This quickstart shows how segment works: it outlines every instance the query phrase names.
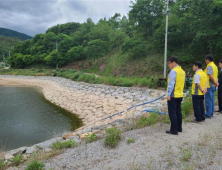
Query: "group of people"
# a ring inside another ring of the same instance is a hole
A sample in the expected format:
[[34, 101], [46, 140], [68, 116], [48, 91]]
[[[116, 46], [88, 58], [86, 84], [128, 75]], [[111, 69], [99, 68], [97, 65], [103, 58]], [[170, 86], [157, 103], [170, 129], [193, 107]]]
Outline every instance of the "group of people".
[[[222, 60], [219, 61], [220, 73], [218, 77], [218, 67], [215, 65], [213, 55], [209, 54], [205, 56], [205, 60], [206, 66], [205, 70], [202, 70], [202, 62], [195, 62], [193, 65], [193, 70], [195, 73], [193, 77], [192, 88], [192, 100], [195, 119], [192, 122], [198, 123], [204, 121], [208, 118], [212, 118], [214, 113], [214, 109], [215, 103], [214, 98], [217, 87], [218, 89], [218, 100], [219, 110], [216, 112], [222, 113]], [[167, 130], [166, 133], [176, 135], [180, 132], [182, 132], [182, 119], [181, 104], [183, 97], [183, 92], [185, 81], [185, 71], [179, 66], [178, 57], [170, 57], [168, 60], [168, 65], [171, 71], [170, 72], [168, 78], [167, 99], [168, 111], [171, 124], [170, 130]], [[205, 108], [204, 105], [204, 98], [205, 100]], [[206, 112], [204, 111], [206, 106]]]

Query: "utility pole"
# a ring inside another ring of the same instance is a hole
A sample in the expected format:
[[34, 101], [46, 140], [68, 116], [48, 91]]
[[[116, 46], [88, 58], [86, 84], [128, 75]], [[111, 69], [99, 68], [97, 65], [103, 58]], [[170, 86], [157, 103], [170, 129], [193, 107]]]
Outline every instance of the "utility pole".
[[5, 63], [4, 52], [3, 54], [3, 60], [4, 66], [5, 68]]
[[166, 13], [166, 23], [165, 38], [165, 44], [164, 59], [164, 77], [166, 80], [166, 76], [167, 62], [167, 40], [168, 36], [167, 38], [168, 30], [168, 22], [169, 8], [169, 0], [167, 0], [167, 5], [165, 15]]
[[[58, 45], [57, 45], [57, 40], [56, 40], [56, 54], [58, 58]], [[57, 61], [57, 64], [56, 64], [56, 70], [58, 69], [58, 61]], [[58, 60], [58, 59], [57, 59]]]

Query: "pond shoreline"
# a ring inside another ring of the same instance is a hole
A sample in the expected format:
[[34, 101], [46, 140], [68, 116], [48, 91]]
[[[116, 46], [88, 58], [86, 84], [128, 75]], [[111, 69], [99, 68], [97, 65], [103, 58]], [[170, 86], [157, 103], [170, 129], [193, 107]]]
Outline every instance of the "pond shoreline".
[[[84, 125], [81, 129], [91, 124], [94, 126], [96, 126], [107, 124], [111, 121], [109, 120], [98, 122], [103, 118], [107, 117], [111, 115], [125, 110], [131, 106], [136, 104], [141, 103], [152, 100], [161, 96], [166, 92], [162, 90], [146, 89], [147, 88], [126, 87], [118, 87], [106, 85], [98, 85], [72, 81], [68, 79], [58, 77], [36, 76], [22, 76], [0, 75], [0, 86], [32, 86], [40, 88], [45, 98], [49, 101], [73, 113], [78, 115], [83, 121]], [[134, 115], [140, 114], [143, 109], [153, 109], [164, 110], [166, 107], [166, 99], [164, 98], [154, 103], [147, 105], [138, 107], [133, 109]], [[129, 114], [122, 114], [121, 119], [125, 119], [132, 116]], [[115, 116], [112, 120], [120, 119], [119, 116]]]

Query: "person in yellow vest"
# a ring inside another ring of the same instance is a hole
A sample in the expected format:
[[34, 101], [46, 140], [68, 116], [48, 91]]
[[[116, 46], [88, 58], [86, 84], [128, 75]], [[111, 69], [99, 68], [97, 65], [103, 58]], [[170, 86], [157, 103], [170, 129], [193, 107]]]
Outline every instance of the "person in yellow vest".
[[218, 69], [216, 65], [214, 64], [213, 60], [213, 56], [210, 54], [209, 54], [205, 56], [205, 61], [207, 65], [206, 69], [204, 70], [207, 75], [208, 82], [207, 91], [205, 95], [205, 102], [206, 110], [206, 114], [205, 118], [211, 118], [213, 116], [214, 110], [215, 101], [214, 100], [214, 96], [216, 91], [216, 87], [218, 87], [218, 81], [217, 83], [218, 73]]
[[198, 122], [201, 122], [205, 120], [205, 116], [204, 101], [204, 94], [206, 93], [207, 85], [207, 76], [205, 72], [201, 69], [202, 65], [200, 62], [195, 62], [193, 66], [193, 71], [195, 71], [195, 75], [193, 76], [192, 89], [192, 98], [194, 113], [196, 119], [192, 121], [196, 123]]
[[178, 58], [176, 57], [170, 57], [168, 60], [168, 65], [171, 70], [168, 77], [167, 99], [168, 110], [169, 116], [171, 122], [171, 126], [170, 130], [167, 130], [166, 133], [176, 135], [179, 133], [177, 132], [182, 132], [182, 121], [181, 104], [183, 97], [183, 92], [185, 81], [185, 73], [183, 69], [178, 65]]

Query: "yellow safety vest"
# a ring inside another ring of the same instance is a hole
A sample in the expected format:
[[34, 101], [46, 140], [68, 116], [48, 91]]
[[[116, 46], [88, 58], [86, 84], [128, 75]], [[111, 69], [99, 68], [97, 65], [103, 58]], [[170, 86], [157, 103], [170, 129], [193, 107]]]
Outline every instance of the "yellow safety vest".
[[[207, 75], [207, 69], [210, 65], [212, 67], [213, 71], [213, 76], [215, 81], [217, 82], [218, 72], [218, 68], [214, 63], [213, 61], [209, 63], [204, 71]], [[210, 80], [209, 76], [207, 76], [208, 88], [210, 88]]]
[[192, 95], [204, 95], [197, 86], [194, 82], [194, 77], [197, 73], [200, 77], [200, 84], [203, 90], [205, 89], [207, 82], [208, 81], [206, 73], [202, 70], [198, 70], [200, 71], [197, 71], [195, 75], [193, 76], [192, 89]]
[[[182, 98], [183, 96], [183, 92], [185, 81], [185, 71], [180, 67], [182, 66], [179, 66], [171, 70], [174, 70], [176, 73], [176, 79], [173, 92], [171, 93], [171, 97], [178, 98]], [[168, 84], [169, 82], [169, 76], [168, 78]]]

